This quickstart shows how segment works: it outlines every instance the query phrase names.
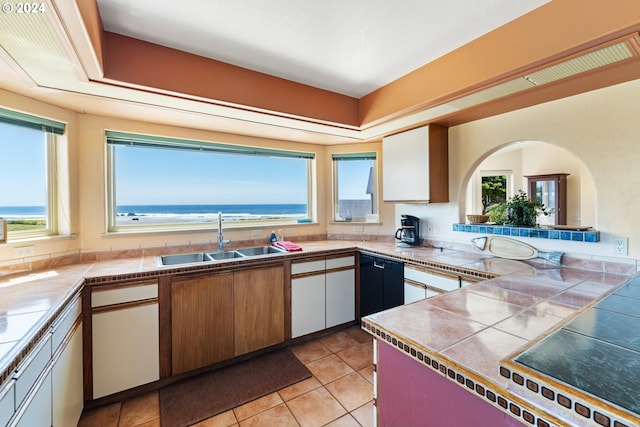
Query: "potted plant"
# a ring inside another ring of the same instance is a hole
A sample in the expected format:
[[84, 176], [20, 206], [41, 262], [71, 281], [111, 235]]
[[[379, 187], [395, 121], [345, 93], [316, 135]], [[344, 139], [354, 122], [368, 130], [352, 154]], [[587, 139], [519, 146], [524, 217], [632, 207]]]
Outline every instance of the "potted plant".
[[540, 215], [548, 216], [549, 212], [541, 202], [537, 201], [532, 201], [528, 198], [526, 193], [519, 189], [519, 193], [508, 199], [506, 203], [495, 206], [487, 212], [492, 222], [514, 226], [537, 227], [536, 219]]

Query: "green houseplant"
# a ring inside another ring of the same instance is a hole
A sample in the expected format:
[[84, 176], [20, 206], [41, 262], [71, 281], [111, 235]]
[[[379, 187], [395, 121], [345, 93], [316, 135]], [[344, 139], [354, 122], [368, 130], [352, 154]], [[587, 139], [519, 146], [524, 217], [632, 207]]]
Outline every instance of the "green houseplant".
[[515, 195], [502, 204], [496, 205], [487, 212], [492, 222], [514, 226], [536, 227], [536, 220], [539, 215], [549, 216], [549, 212], [541, 202], [537, 201], [532, 201], [528, 198], [526, 193], [519, 189], [519, 193]]

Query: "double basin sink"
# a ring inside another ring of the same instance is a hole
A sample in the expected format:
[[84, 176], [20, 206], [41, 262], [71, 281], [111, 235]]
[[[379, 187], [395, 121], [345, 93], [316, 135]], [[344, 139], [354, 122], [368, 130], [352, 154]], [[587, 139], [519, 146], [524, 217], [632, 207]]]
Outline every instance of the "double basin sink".
[[205, 252], [182, 254], [163, 255], [157, 257], [157, 264], [160, 266], [171, 266], [185, 264], [193, 264], [250, 257], [260, 256], [286, 252], [285, 250], [274, 246], [267, 245], [262, 246], [229, 250], [218, 252]]

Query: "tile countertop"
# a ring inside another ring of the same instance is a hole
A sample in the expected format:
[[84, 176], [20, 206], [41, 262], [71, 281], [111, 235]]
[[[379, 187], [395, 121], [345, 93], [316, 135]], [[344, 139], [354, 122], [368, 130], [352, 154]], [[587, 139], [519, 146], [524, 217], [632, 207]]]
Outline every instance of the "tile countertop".
[[[297, 242], [304, 251], [272, 256], [297, 258], [303, 256], [328, 255], [336, 251], [359, 250], [451, 272], [474, 276], [479, 280], [494, 278], [453, 292], [370, 316], [366, 320], [370, 328], [377, 328], [412, 343], [423, 351], [451, 361], [501, 389], [506, 389], [507, 380], [498, 373], [498, 364], [502, 359], [548, 330], [554, 328], [581, 309], [622, 284], [630, 276], [602, 273], [572, 268], [551, 266], [537, 259], [525, 262], [489, 257], [484, 254], [437, 248], [397, 248], [394, 243], [328, 240], [324, 241]], [[59, 310], [86, 284], [162, 276], [176, 271], [199, 270], [227, 265], [254, 262], [250, 260], [216, 262], [203, 266], [157, 268], [155, 255], [124, 254], [121, 257], [45, 270], [29, 274], [0, 277], [0, 386], [24, 355], [25, 351], [50, 323]], [[168, 253], [176, 250], [167, 248]]]
[[[594, 406], [587, 406], [587, 412], [580, 406], [561, 406], [539, 393], [524, 393], [517, 391], [512, 379], [506, 378], [502, 363], [513, 359], [523, 349], [536, 343], [618, 288], [629, 280], [631, 276], [593, 272], [569, 268], [537, 267], [525, 262], [512, 261], [509, 265], [524, 264], [528, 267], [445, 294], [371, 315], [363, 318], [363, 328], [378, 338], [386, 341], [416, 360], [469, 390], [493, 404], [528, 425], [539, 419], [541, 423], [533, 425], [638, 425], [635, 416], [628, 417], [614, 411], [595, 417]], [[486, 264], [486, 259], [465, 266]], [[640, 362], [639, 353], [635, 361]]]

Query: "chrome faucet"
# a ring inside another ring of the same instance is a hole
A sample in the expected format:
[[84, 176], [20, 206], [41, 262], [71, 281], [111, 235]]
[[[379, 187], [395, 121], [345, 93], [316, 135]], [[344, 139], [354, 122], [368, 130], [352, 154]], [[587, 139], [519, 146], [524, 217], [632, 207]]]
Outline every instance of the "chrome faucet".
[[222, 225], [222, 213], [218, 211], [218, 252], [222, 252], [224, 249], [224, 245], [229, 243], [231, 241], [229, 240], [224, 240], [223, 238]]

